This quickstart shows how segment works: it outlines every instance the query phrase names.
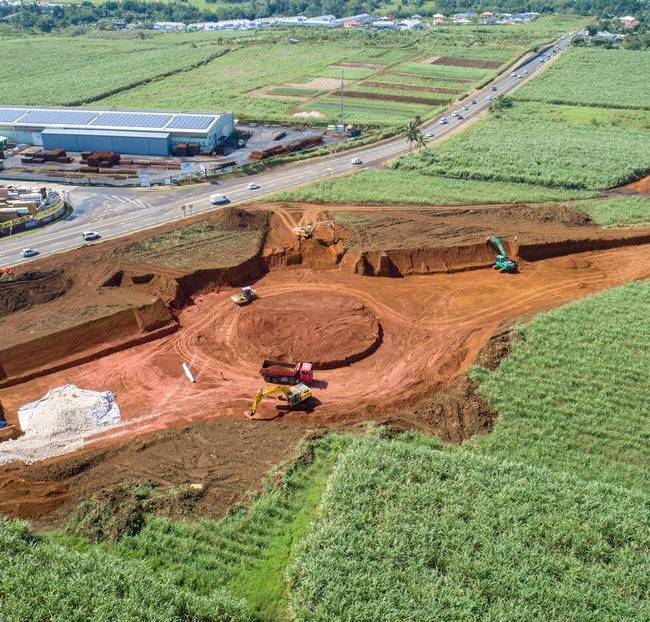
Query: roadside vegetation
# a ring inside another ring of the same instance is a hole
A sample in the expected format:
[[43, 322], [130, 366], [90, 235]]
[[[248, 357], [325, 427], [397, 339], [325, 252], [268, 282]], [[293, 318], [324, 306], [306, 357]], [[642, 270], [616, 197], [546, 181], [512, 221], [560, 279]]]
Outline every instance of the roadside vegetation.
[[[496, 99], [485, 117], [462, 132], [442, 142], [400, 158], [393, 163], [392, 170], [369, 170], [284, 192], [277, 197], [282, 200], [347, 203], [430, 204], [437, 205], [472, 203], [558, 202], [595, 196], [600, 191], [641, 178], [650, 171], [650, 112], [645, 108], [644, 94], [648, 87], [635, 69], [636, 54], [642, 67], [648, 53], [590, 48], [577, 48], [564, 53], [574, 55], [580, 67], [574, 71], [564, 55], [510, 96]], [[606, 226], [642, 224], [647, 222], [647, 201], [640, 196], [574, 205], [592, 214], [596, 223]], [[605, 97], [621, 107], [603, 107], [590, 97], [600, 89], [590, 69], [593, 65], [595, 72], [608, 72], [609, 78], [603, 80]], [[553, 88], [563, 92], [568, 103], [554, 104]], [[617, 77], [608, 64], [610, 60], [621, 74]], [[413, 80], [414, 76], [403, 76], [399, 80]]]
[[650, 82], [647, 78], [650, 73], [650, 54], [645, 51], [633, 51], [621, 49], [573, 48], [568, 50], [542, 74], [517, 91], [515, 97], [522, 100], [534, 100], [550, 103], [629, 108], [641, 108], [650, 109]]
[[589, 197], [594, 192], [559, 188], [549, 188], [531, 184], [504, 182], [492, 182], [464, 179], [455, 179], [425, 174], [415, 171], [401, 170], [365, 170], [350, 176], [328, 179], [312, 185], [285, 191], [274, 196], [275, 200], [290, 201], [303, 201], [321, 203], [372, 203], [387, 204], [440, 205], [533, 202], [564, 201]]
[[[620, 185], [641, 176], [650, 169], [650, 132], [636, 127], [621, 127], [591, 123], [585, 118], [574, 120], [559, 120], [554, 106], [529, 102], [517, 102], [512, 107], [491, 116], [433, 149], [404, 157], [395, 166], [427, 174], [484, 180], [521, 182], [578, 189], [602, 189]], [[646, 113], [643, 123], [647, 123], [650, 119]]]

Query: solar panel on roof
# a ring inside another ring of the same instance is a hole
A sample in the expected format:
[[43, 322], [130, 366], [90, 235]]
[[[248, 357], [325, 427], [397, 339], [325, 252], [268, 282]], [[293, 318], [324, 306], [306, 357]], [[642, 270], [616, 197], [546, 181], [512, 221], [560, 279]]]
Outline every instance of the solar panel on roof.
[[166, 127], [168, 129], [172, 128], [176, 129], [199, 130], [207, 129], [216, 117], [207, 115], [186, 115], [180, 114], [174, 116]]
[[158, 128], [162, 129], [167, 122], [171, 119], [172, 115], [145, 113], [113, 112], [101, 114], [90, 124], [96, 126], [119, 127], [127, 127]]
[[84, 125], [89, 123], [98, 114], [94, 112], [84, 111], [60, 110], [29, 110], [20, 121], [21, 124], [32, 125], [45, 125], [49, 124], [72, 125]]
[[12, 123], [27, 111], [20, 109], [0, 109], [0, 122], [7, 123]]

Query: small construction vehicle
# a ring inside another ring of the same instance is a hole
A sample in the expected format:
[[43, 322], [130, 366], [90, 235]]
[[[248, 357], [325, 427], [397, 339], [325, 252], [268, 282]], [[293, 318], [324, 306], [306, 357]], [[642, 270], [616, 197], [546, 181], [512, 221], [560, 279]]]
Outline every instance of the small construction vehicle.
[[313, 367], [312, 363], [305, 362], [293, 363], [286, 363], [278, 361], [263, 360], [259, 373], [266, 382], [272, 382], [284, 384], [296, 384], [300, 383], [311, 384], [313, 381]]
[[307, 238], [311, 237], [317, 227], [322, 226], [326, 226], [334, 228], [334, 223], [330, 220], [326, 221], [319, 221], [311, 223], [297, 225], [297, 226], [293, 228], [293, 232], [297, 237], [302, 238]]
[[260, 388], [256, 393], [253, 398], [250, 410], [246, 411], [245, 415], [252, 419], [256, 414], [260, 404], [264, 397], [277, 394], [279, 399], [286, 401], [289, 408], [293, 407], [309, 399], [312, 395], [311, 389], [306, 385], [301, 383], [291, 387], [276, 385]]
[[487, 238], [486, 242], [494, 247], [497, 253], [497, 255], [493, 267], [503, 272], [513, 273], [517, 271], [517, 265], [515, 261], [508, 256], [505, 248], [500, 239], [495, 236], [491, 236]]
[[257, 293], [251, 286], [247, 286], [242, 288], [241, 292], [238, 293], [231, 296], [231, 301], [238, 305], [243, 306], [249, 304], [257, 298]]

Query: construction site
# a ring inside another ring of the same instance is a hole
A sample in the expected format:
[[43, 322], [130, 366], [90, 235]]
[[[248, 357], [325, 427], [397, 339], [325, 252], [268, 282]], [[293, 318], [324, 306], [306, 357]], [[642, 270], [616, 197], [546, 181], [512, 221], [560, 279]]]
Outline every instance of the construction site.
[[[474, 392], [465, 372], [478, 360], [485, 365], [516, 321], [612, 286], [650, 276], [650, 229], [601, 229], [573, 207], [524, 205], [410, 208], [269, 203], [222, 210], [101, 244], [36, 261], [0, 278], [0, 420], [0, 510], [7, 515], [42, 520], [125, 474], [179, 483], [197, 474], [216, 485], [205, 501], [217, 515], [287, 453], [306, 429], [350, 427], [369, 420], [404, 429], [416, 428], [454, 443], [491, 428], [493, 413]], [[38, 416], [59, 417], [61, 394], [92, 406], [95, 420], [61, 434], [52, 426], [36, 431]], [[41, 436], [30, 444], [27, 432]], [[218, 446], [221, 459], [209, 458]]]

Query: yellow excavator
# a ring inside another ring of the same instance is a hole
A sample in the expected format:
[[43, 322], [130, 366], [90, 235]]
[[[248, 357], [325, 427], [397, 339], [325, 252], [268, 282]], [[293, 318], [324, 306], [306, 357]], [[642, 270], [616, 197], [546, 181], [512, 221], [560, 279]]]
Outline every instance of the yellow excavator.
[[256, 393], [253, 398], [250, 410], [246, 411], [245, 415], [250, 418], [254, 417], [263, 398], [268, 396], [278, 394], [279, 399], [285, 400], [288, 406], [292, 407], [305, 401], [312, 396], [312, 392], [309, 386], [303, 383], [291, 386], [276, 385], [260, 388]]

